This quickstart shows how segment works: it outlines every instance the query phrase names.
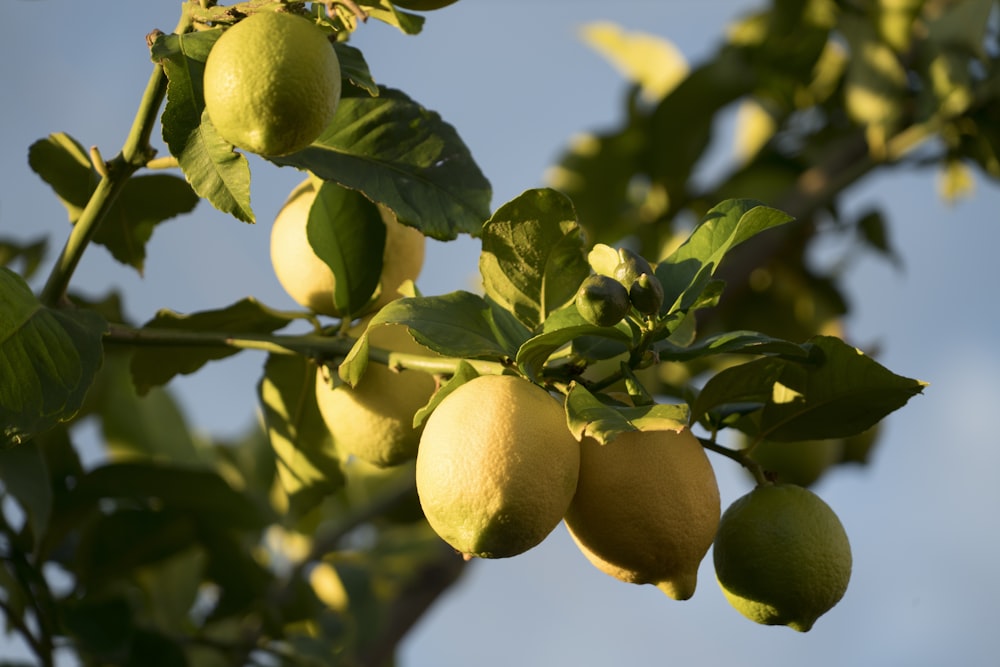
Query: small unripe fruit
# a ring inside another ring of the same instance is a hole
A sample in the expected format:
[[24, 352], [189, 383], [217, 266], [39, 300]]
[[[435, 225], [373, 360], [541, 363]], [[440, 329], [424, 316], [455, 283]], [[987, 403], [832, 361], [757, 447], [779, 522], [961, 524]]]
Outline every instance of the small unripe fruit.
[[621, 283], [610, 277], [599, 275], [592, 275], [585, 279], [578, 290], [575, 299], [578, 310], [583, 318], [591, 324], [604, 327], [613, 326], [622, 320], [630, 309], [629, 293]]
[[639, 255], [627, 249], [623, 248], [618, 251], [620, 261], [614, 272], [614, 278], [623, 285], [626, 289], [630, 289], [643, 273], [652, 276], [654, 272], [652, 267], [649, 262]]
[[658, 313], [664, 299], [664, 291], [661, 283], [654, 275], [642, 273], [629, 289], [629, 298], [638, 311], [645, 315], [652, 315]]

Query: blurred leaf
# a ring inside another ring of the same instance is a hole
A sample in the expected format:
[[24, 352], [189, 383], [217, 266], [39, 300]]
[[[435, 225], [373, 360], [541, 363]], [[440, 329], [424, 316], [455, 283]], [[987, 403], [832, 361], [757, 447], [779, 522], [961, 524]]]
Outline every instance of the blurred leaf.
[[689, 413], [687, 405], [673, 404], [654, 404], [637, 407], [619, 407], [604, 402], [581, 385], [573, 385], [566, 399], [567, 418], [570, 430], [579, 441], [588, 436], [603, 444], [609, 443], [619, 434], [630, 431], [643, 430], [654, 430], [668, 428], [678, 429], [686, 425]]
[[50, 478], [50, 472], [40, 447], [35, 442], [29, 442], [20, 446], [7, 449], [0, 448], [0, 483], [6, 493], [14, 497], [26, 514], [26, 523], [33, 542], [33, 549], [37, 550], [39, 544], [48, 530], [49, 522], [53, 507], [53, 493]]
[[938, 15], [928, 17], [932, 20], [927, 21], [928, 41], [935, 49], [952, 48], [981, 57], [985, 57], [985, 38], [990, 25], [990, 14], [995, 8], [995, 0], [962, 0], [958, 2], [939, 3], [936, 7], [944, 11]]
[[349, 320], [352, 314], [359, 313], [370, 300], [380, 281], [386, 237], [386, 227], [377, 206], [360, 194], [329, 181], [322, 181], [312, 203], [306, 227], [307, 238], [316, 255], [328, 265], [334, 276], [333, 306], [336, 312], [341, 313]]
[[786, 214], [765, 206], [754, 200], [725, 200], [711, 209], [683, 244], [656, 266], [655, 274], [663, 285], [665, 293], [662, 312], [668, 313], [690, 308], [704, 291], [728, 251], [754, 236], [768, 229], [790, 222], [792, 218]]
[[950, 204], [955, 204], [960, 200], [971, 196], [975, 186], [975, 177], [970, 168], [958, 160], [949, 160], [942, 167], [939, 176], [939, 191], [942, 198]]
[[498, 209], [483, 227], [482, 251], [479, 264], [487, 296], [511, 312], [529, 329], [535, 330], [552, 311], [561, 307], [571, 300], [584, 279], [591, 273], [584, 251], [584, 240], [571, 201], [554, 189], [536, 189], [527, 191]]
[[19, 272], [25, 279], [30, 279], [36, 271], [44, 257], [47, 247], [47, 239], [43, 237], [36, 241], [25, 243], [13, 240], [0, 239], [0, 266], [7, 267], [20, 259], [23, 269]]
[[[236, 334], [269, 334], [289, 324], [293, 319], [265, 307], [252, 297], [247, 297], [225, 308], [184, 315], [167, 310], [161, 310], [135, 334], [140, 342], [144, 331], [178, 332], [181, 338], [184, 332], [217, 332], [229, 335]], [[214, 347], [203, 345], [194, 346], [181, 344], [171, 345], [137, 346], [133, 354], [131, 364], [132, 377], [139, 395], [143, 395], [153, 387], [165, 384], [178, 374], [190, 374], [196, 372], [207, 362], [222, 359], [238, 353], [241, 349], [221, 344]]]
[[[145, 257], [145, 247], [158, 223], [194, 209], [199, 199], [184, 180], [167, 174], [133, 176], [127, 181], [106, 215], [93, 239], [95, 243], [105, 246], [116, 260], [142, 273]], [[34, 143], [29, 150], [29, 163], [34, 171], [51, 186], [66, 208], [71, 222], [75, 224], [86, 206], [101, 177], [92, 166], [87, 151], [67, 134], [57, 133]]]
[[877, 0], [877, 26], [879, 36], [897, 52], [901, 54], [907, 53], [910, 49], [914, 34], [914, 24], [926, 0]]
[[342, 487], [344, 481], [334, 445], [316, 403], [316, 364], [298, 355], [272, 355], [268, 357], [258, 389], [264, 421], [276, 460], [278, 477], [289, 500], [292, 515], [301, 515], [314, 507], [327, 496]]
[[93, 469], [80, 478], [73, 492], [74, 501], [81, 510], [94, 505], [103, 499], [138, 502], [141, 506], [153, 506], [164, 511], [171, 510], [190, 513], [201, 521], [220, 527], [251, 530], [263, 528], [268, 518], [263, 510], [242, 493], [233, 489], [223, 478], [213, 471], [176, 465], [155, 464], [147, 462], [133, 461], [112, 463]]
[[880, 39], [873, 24], [864, 17], [846, 13], [841, 16], [841, 27], [848, 42], [851, 54], [844, 82], [844, 105], [849, 116], [857, 124], [868, 129], [868, 139], [872, 149], [877, 152], [882, 149], [889, 134], [894, 130], [902, 115], [907, 83], [907, 73], [893, 49]]
[[454, 239], [460, 233], [478, 235], [489, 213], [491, 187], [456, 131], [437, 114], [422, 107], [399, 91], [382, 88], [378, 97], [345, 97], [341, 99], [333, 122], [314, 144], [299, 152], [284, 157], [268, 158], [276, 164], [307, 170], [323, 179], [337, 182], [392, 210], [400, 223], [418, 228], [427, 235], [440, 240]]
[[83, 653], [90, 655], [102, 662], [101, 658], [108, 660], [127, 651], [127, 645], [134, 631], [132, 608], [124, 597], [108, 597], [102, 599], [96, 596], [80, 600], [68, 598], [60, 603], [60, 619]]
[[671, 43], [662, 37], [642, 32], [630, 32], [611, 22], [596, 22], [585, 25], [581, 30], [582, 40], [610, 61], [628, 81], [638, 84], [649, 101], [657, 101], [671, 91], [687, 75], [688, 68], [683, 54]]
[[168, 80], [166, 104], [161, 119], [164, 140], [196, 193], [207, 200], [216, 208], [245, 222], [255, 222], [250, 203], [250, 175], [248, 160], [219, 136], [204, 110], [204, 101], [202, 85], [205, 59], [222, 30], [207, 30], [180, 35], [160, 35], [152, 45], [151, 54], [153, 61], [163, 67]]
[[137, 458], [180, 464], [199, 466], [209, 465], [208, 453], [197, 446], [179, 406], [170, 393], [160, 387], [153, 387], [144, 395], [139, 395], [134, 387], [129, 371], [127, 354], [109, 354], [94, 389], [104, 440], [111, 456], [117, 460]]
[[183, 649], [179, 643], [160, 633], [145, 629], [137, 629], [132, 639], [128, 661], [125, 663], [125, 667], [188, 667], [188, 662]]
[[902, 259], [892, 246], [889, 237], [888, 227], [882, 213], [873, 210], [862, 215], [856, 224], [861, 237], [865, 244], [881, 254], [898, 268], [902, 268]]
[[103, 359], [102, 338], [107, 326], [103, 318], [91, 311], [47, 308], [38, 301], [22, 278], [8, 269], [0, 267], [0, 422], [3, 426], [0, 447], [19, 442], [24, 437], [44, 430], [73, 416], [79, 409]]

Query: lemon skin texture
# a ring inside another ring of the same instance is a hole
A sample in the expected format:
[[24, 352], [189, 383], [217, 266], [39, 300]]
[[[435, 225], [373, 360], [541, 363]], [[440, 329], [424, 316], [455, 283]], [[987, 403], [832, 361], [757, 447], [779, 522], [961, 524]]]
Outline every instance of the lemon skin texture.
[[[317, 402], [324, 422], [329, 430], [338, 453], [352, 456], [380, 468], [395, 466], [415, 457], [420, 438], [420, 430], [413, 427], [414, 414], [429, 401], [436, 388], [436, 381], [431, 375], [415, 370], [393, 371], [381, 363], [369, 362], [365, 372], [356, 386], [340, 385], [333, 389], [317, 372], [316, 389]], [[414, 341], [403, 325], [385, 325], [373, 328], [369, 335], [369, 345], [397, 352], [427, 355], [434, 354]]]
[[[273, 223], [270, 242], [271, 261], [275, 274], [285, 291], [300, 305], [317, 313], [333, 316], [340, 316], [333, 304], [333, 294], [336, 284], [335, 276], [329, 266], [317, 255], [308, 241], [307, 228], [309, 212], [316, 195], [315, 186], [308, 179], [294, 189]], [[426, 239], [419, 230], [400, 224], [388, 209], [378, 207], [387, 229], [379, 294], [367, 310], [377, 310], [400, 296], [398, 289], [405, 280], [416, 280], [422, 269], [425, 257]]]
[[416, 488], [424, 514], [437, 535], [466, 557], [500, 558], [518, 555], [539, 544], [560, 522], [575, 492], [579, 468], [579, 444], [567, 429], [563, 406], [544, 390], [520, 377], [491, 375], [474, 378], [447, 395], [428, 418], [420, 441], [416, 465]]
[[802, 633], [810, 630], [818, 618], [838, 603], [846, 591], [852, 567], [852, 557], [848, 539], [840, 520], [829, 506], [813, 492], [795, 485], [763, 485], [735, 501], [723, 514], [713, 550], [714, 563], [718, 582], [730, 604], [749, 619], [764, 625], [786, 625]]
[[338, 58], [326, 35], [312, 22], [299, 16], [280, 12], [262, 12], [250, 16], [225, 31], [214, 44], [205, 63], [203, 85], [206, 111], [219, 135], [228, 142], [244, 150], [265, 156], [280, 156], [296, 152], [311, 144], [331, 122], [340, 99], [342, 82]]
[[625, 432], [604, 445], [589, 437], [581, 442], [581, 468], [577, 492], [564, 519], [570, 534], [587, 559], [600, 570], [626, 583], [653, 584], [673, 599], [689, 599], [695, 592], [699, 564], [711, 546], [720, 517], [720, 499], [715, 475], [704, 449], [689, 429], [680, 426], [666, 430]]

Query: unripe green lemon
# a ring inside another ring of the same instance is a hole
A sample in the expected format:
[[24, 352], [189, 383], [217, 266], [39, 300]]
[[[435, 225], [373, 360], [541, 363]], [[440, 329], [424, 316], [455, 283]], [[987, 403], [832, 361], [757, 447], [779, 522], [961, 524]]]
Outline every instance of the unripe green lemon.
[[621, 248], [618, 250], [619, 262], [614, 271], [613, 277], [621, 283], [626, 289], [630, 289], [635, 281], [643, 274], [654, 276], [654, 270], [646, 259], [634, 252], [626, 248]]
[[306, 18], [283, 12], [262, 12], [249, 16], [225, 31], [214, 44], [205, 63], [203, 86], [206, 111], [219, 135], [228, 142], [247, 151], [266, 156], [281, 156], [301, 150], [313, 142], [331, 122], [341, 95], [341, 73], [336, 53], [322, 30]]
[[[307, 227], [309, 212], [318, 192], [308, 178], [293, 190], [274, 222], [271, 233], [270, 247], [272, 266], [279, 281], [289, 295], [302, 306], [318, 313], [334, 316], [339, 316], [333, 305], [333, 293], [336, 283], [332, 270], [314, 251], [308, 240]], [[424, 263], [426, 239], [419, 230], [399, 223], [388, 209], [379, 207], [386, 230], [385, 245], [379, 295], [370, 309], [376, 310], [400, 296], [398, 287], [407, 280], [416, 280]]]
[[813, 492], [795, 485], [762, 485], [738, 499], [723, 513], [714, 546], [714, 564], [719, 583], [729, 603], [746, 617], [758, 623], [770, 625], [786, 625], [800, 632], [808, 631], [818, 618], [834, 606], [846, 593], [852, 566], [852, 556], [847, 535], [839, 519], [830, 507]]
[[753, 449], [752, 458], [768, 472], [773, 474], [777, 482], [807, 487], [817, 482], [829, 468], [840, 461], [843, 449], [843, 441], [835, 439], [792, 442], [762, 441]]
[[583, 318], [592, 324], [603, 327], [612, 326], [621, 321], [628, 312], [630, 305], [628, 292], [621, 283], [607, 276], [596, 274], [588, 277], [583, 281], [575, 296], [575, 300], [577, 308]]
[[655, 585], [673, 599], [689, 599], [695, 591], [698, 567], [712, 543], [720, 516], [720, 498], [714, 472], [703, 448], [690, 430], [678, 426], [666, 430], [625, 432], [603, 446], [590, 437], [581, 442], [581, 466], [577, 492], [564, 519], [570, 534], [589, 561], [603, 572], [629, 583]]
[[639, 312], [648, 315], [653, 315], [658, 313], [664, 298], [664, 291], [661, 282], [653, 275], [644, 273], [632, 284], [628, 291], [630, 300]]
[[428, 419], [420, 441], [416, 466], [416, 487], [424, 513], [434, 532], [466, 557], [502, 558], [517, 555], [539, 544], [561, 521], [576, 489], [580, 461], [579, 444], [568, 430], [562, 405], [544, 390], [521, 377], [492, 375], [475, 377], [444, 398]]
[[[317, 373], [316, 394], [320, 412], [338, 450], [341, 454], [354, 456], [378, 467], [394, 466], [415, 457], [421, 432], [413, 427], [414, 414], [428, 402], [436, 387], [436, 382], [431, 375], [415, 370], [394, 371], [379, 363], [372, 361], [356, 386], [342, 385], [332, 388], [324, 379], [321, 373]], [[369, 345], [397, 352], [428, 355], [434, 354], [414, 341], [403, 325], [383, 325], [373, 329], [369, 335]]]

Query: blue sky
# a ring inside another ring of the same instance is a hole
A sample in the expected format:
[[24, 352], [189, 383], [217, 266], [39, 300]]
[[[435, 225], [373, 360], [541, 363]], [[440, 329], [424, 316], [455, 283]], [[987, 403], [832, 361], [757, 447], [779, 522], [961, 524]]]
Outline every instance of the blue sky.
[[[698, 592], [690, 602], [672, 602], [655, 589], [622, 584], [590, 567], [561, 527], [539, 547], [515, 559], [475, 563], [463, 580], [425, 617], [401, 648], [402, 667], [649, 664], [834, 665], [995, 665], [1000, 639], [993, 627], [1000, 583], [996, 570], [1000, 455], [991, 413], [1000, 402], [995, 256], [1000, 243], [1000, 187], [980, 182], [971, 198], [950, 206], [937, 198], [934, 172], [879, 175], [851, 190], [844, 206], [859, 211], [876, 202], [885, 209], [906, 268], [901, 272], [873, 257], [860, 257], [846, 284], [854, 309], [847, 325], [853, 340], [880, 344], [882, 362], [899, 373], [931, 382], [926, 392], [889, 418], [872, 466], [832, 472], [815, 490], [838, 512], [852, 541], [856, 565], [848, 594], [809, 634], [753, 625], [726, 605], [705, 559]], [[550, 2], [466, 0], [430, 16], [424, 34], [409, 38], [381, 25], [364, 25], [357, 38], [378, 81], [400, 88], [456, 126], [494, 186], [494, 207], [542, 182], [544, 172], [573, 134], [617, 122], [623, 83], [613, 70], [579, 41], [576, 31], [587, 22], [607, 19], [668, 38], [695, 62], [719, 43], [726, 20], [760, 4], [746, 1], [560, 0]], [[111, 4], [7, 0], [0, 4], [0, 83], [4, 92], [0, 135], [0, 235], [28, 239], [52, 232], [60, 244], [68, 229], [64, 210], [26, 164], [27, 146], [50, 132], [64, 131], [112, 156], [122, 142], [150, 69], [143, 38], [153, 27], [168, 31], [175, 25], [180, 2]], [[251, 294], [276, 307], [293, 306], [272, 274], [268, 257], [269, 222], [302, 175], [255, 160], [252, 194], [259, 224], [247, 226], [201, 205], [189, 216], [164, 224], [153, 234], [144, 278], [118, 265], [99, 247], [87, 252], [74, 284], [98, 296], [114, 285], [123, 291], [130, 316], [142, 322], [163, 306], [184, 312], [221, 306]], [[252, 417], [262, 357], [245, 354], [173, 383], [194, 426], [221, 435], [240, 433]], [[430, 247], [427, 267], [417, 284], [432, 295], [467, 286], [475, 279], [478, 243], [466, 239]], [[725, 505], [749, 489], [748, 480], [733, 464], [713, 456]]]

